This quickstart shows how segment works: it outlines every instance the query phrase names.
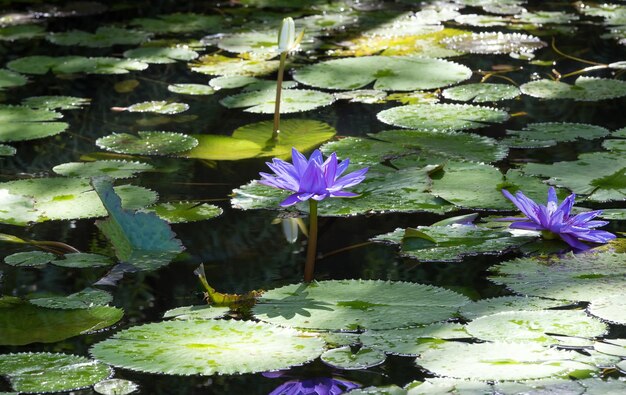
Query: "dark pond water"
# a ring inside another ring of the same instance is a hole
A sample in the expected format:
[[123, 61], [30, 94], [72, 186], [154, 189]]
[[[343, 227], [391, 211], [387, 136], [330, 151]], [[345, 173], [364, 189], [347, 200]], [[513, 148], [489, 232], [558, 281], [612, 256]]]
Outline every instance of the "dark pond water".
[[[193, 271], [203, 263], [209, 283], [223, 293], [244, 293], [254, 289], [265, 290], [301, 281], [307, 239], [301, 235], [293, 245], [286, 241], [280, 225], [273, 223], [278, 211], [231, 209], [231, 190], [259, 178], [258, 171], [266, 171], [265, 157], [231, 161], [189, 159], [171, 156], [139, 156], [158, 170], [142, 174], [129, 181], [158, 192], [160, 201], [200, 200], [222, 207], [224, 214], [208, 220], [171, 226], [187, 250], [168, 265], [157, 270], [128, 273], [114, 286], [104, 287], [114, 296], [111, 305], [123, 309], [125, 317], [112, 328], [55, 342], [0, 347], [1, 354], [23, 352], [58, 352], [88, 356], [91, 345], [108, 338], [116, 331], [144, 323], [161, 321], [166, 309], [203, 303], [203, 291]], [[29, 141], [7, 142], [18, 150], [15, 156], [0, 157], [0, 183], [30, 177], [56, 176], [51, 169], [58, 164], [84, 159], [83, 155], [105, 152], [94, 145], [97, 138], [111, 134], [151, 130], [198, 134], [230, 135], [237, 127], [271, 118], [272, 114], [254, 114], [222, 106], [220, 100], [241, 90], [223, 90], [204, 96], [178, 95], [167, 90], [168, 85], [178, 83], [206, 84], [213, 77], [192, 71], [185, 60], [167, 64], [151, 64], [147, 69], [114, 76], [84, 73], [29, 75], [30, 83], [0, 90], [1, 105], [17, 105], [32, 96], [57, 95], [90, 98], [91, 103], [83, 108], [63, 111], [63, 119], [70, 127], [59, 135]], [[368, 243], [369, 238], [401, 228], [429, 225], [444, 218], [476, 211], [462, 208], [452, 213], [377, 213], [348, 217], [320, 218], [316, 280], [362, 279], [406, 281], [447, 288], [475, 300], [511, 295], [511, 291], [487, 279], [489, 267], [522, 256], [518, 249], [496, 255], [466, 256], [461, 262], [435, 263], [400, 257], [397, 246]], [[276, 29], [283, 14], [297, 18], [321, 13], [341, 13], [368, 21], [369, 30], [407, 12], [415, 12], [432, 3], [404, 1], [300, 2], [292, 8], [258, 8], [233, 2], [190, 1], [106, 2], [103, 12], [92, 15], [55, 16], [53, 10], [72, 4], [61, 2], [0, 1], [0, 14], [32, 15], [34, 9], [47, 10], [32, 21], [51, 33], [78, 30], [93, 31], [97, 26], [126, 25], [135, 18], [185, 12], [221, 16], [224, 33], [244, 31], [246, 27]], [[548, 45], [535, 51], [535, 59], [557, 62], [553, 66], [540, 65], [504, 54], [462, 54], [447, 59], [467, 66], [475, 73], [467, 83], [480, 82], [482, 71], [511, 69], [487, 81], [519, 84], [546, 77], [556, 69], [562, 76], [590, 65], [561, 55], [549, 46], [553, 39], [562, 53], [603, 64], [626, 60], [626, 49], [617, 39], [602, 37], [609, 30], [601, 16], [582, 15], [571, 2], [519, 2], [528, 11], [561, 11], [579, 16], [580, 20], [513, 31], [508, 23], [493, 27], [462, 25], [451, 18], [442, 22], [443, 26], [475, 32], [516, 32], [536, 35]], [[501, 141], [508, 130], [519, 130], [535, 122], [565, 122], [598, 125], [612, 131], [625, 127], [625, 96], [601, 100], [578, 101], [570, 99], [545, 100], [523, 94], [512, 100], [484, 103], [516, 115], [502, 123], [471, 131]], [[140, 373], [116, 367], [114, 376], [138, 383], [141, 394], [268, 394], [287, 378], [268, 378], [259, 374], [191, 376]], [[35, 294], [67, 295], [86, 288], [108, 273], [109, 268], [71, 269], [51, 265], [41, 268], [19, 268], [0, 263], [0, 294], [28, 298]], [[338, 376], [367, 386], [403, 385], [436, 376], [417, 365], [411, 357], [389, 356], [385, 363], [362, 371], [332, 369], [319, 360], [289, 370], [289, 378]], [[27, 226], [0, 224], [0, 232], [32, 240], [52, 240], [66, 243], [81, 251], [115, 256], [112, 246], [90, 219], [48, 221]], [[361, 136], [395, 128], [378, 121], [376, 113], [402, 104], [391, 100], [372, 104], [337, 101], [331, 105], [305, 112], [283, 115], [283, 119], [312, 119], [330, 124], [340, 136]], [[3, 65], [25, 56], [118, 56], [139, 44], [93, 48], [77, 45], [56, 45], [42, 36], [0, 42], [0, 61]], [[528, 162], [550, 163], [575, 160], [580, 153], [603, 151], [602, 139], [578, 140], [535, 149], [511, 149], [507, 157], [494, 163], [502, 172]], [[327, 51], [359, 36], [365, 27], [356, 25], [318, 34], [318, 47], [291, 56], [295, 69], [327, 59]], [[178, 115], [120, 112], [111, 109], [156, 99], [187, 103], [190, 109]], [[152, 37], [187, 43], [222, 31], [211, 29], [180, 33], [157, 33]], [[460, 14], [494, 15], [479, 6], [488, 1], [459, 1], [456, 6]], [[583, 75], [623, 80], [619, 69], [604, 68]], [[0, 256], [34, 249], [20, 244], [0, 243]], [[587, 201], [582, 206], [592, 208], [625, 208], [623, 199], [602, 203]], [[209, 43], [196, 49], [202, 55], [218, 53], [236, 56]], [[610, 325], [609, 338], [626, 338], [625, 326]], [[614, 233], [625, 232], [624, 221], [614, 220], [605, 229]], [[119, 83], [133, 79], [139, 84], [129, 92], [119, 92]], [[612, 367], [602, 377], [624, 379], [625, 375]], [[0, 392], [12, 390], [8, 381], [0, 381]], [[616, 183], [624, 196], [624, 174]], [[272, 82], [276, 73], [260, 77]], [[73, 393], [95, 393], [90, 388]], [[573, 85], [574, 76], [563, 80]], [[94, 3], [83, 7], [99, 9]], [[293, 80], [289, 70], [285, 80]], [[484, 216], [495, 213], [483, 209]]]

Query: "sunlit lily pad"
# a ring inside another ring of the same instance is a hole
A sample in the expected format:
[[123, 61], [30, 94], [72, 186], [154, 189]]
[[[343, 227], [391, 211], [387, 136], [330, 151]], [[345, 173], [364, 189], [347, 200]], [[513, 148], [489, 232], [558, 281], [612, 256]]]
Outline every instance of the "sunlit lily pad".
[[24, 106], [12, 106], [2, 105], [0, 108], [0, 142], [21, 141], [36, 139], [52, 136], [60, 133], [67, 129], [68, 124], [64, 122], [50, 122], [62, 117], [62, 114], [51, 110], [43, 109], [34, 109]]
[[217, 206], [206, 203], [192, 201], [190, 202], [166, 202], [155, 205], [143, 210], [146, 212], [153, 212], [162, 219], [170, 223], [184, 223], [201, 221], [210, 219], [218, 216], [222, 214], [223, 210]]
[[174, 14], [159, 15], [155, 18], [135, 18], [129, 24], [140, 27], [142, 30], [155, 33], [186, 33], [198, 31], [208, 32], [209, 31], [216, 31], [222, 26], [223, 17], [219, 15], [205, 15], [193, 13], [172, 13]]
[[104, 306], [109, 304], [113, 300], [113, 296], [108, 292], [102, 290], [91, 288], [87, 288], [79, 292], [66, 296], [55, 296], [40, 298], [30, 299], [29, 302], [34, 305], [52, 309], [86, 309], [98, 306]]
[[275, 327], [269, 324], [230, 320], [169, 321], [138, 326], [119, 332], [109, 339], [94, 345], [91, 349], [91, 354], [98, 359], [112, 365], [143, 372], [185, 375], [202, 375], [247, 373], [283, 369], [296, 365], [300, 365], [316, 358], [322, 353], [323, 341], [312, 335], [304, 335], [292, 329]]
[[101, 26], [93, 33], [77, 30], [71, 30], [66, 32], [50, 33], [45, 38], [54, 44], [66, 46], [84, 46], [94, 48], [101, 48], [110, 47], [116, 45], [137, 45], [147, 40], [152, 34], [137, 30], [130, 30], [122, 28], [114, 27]]
[[448, 48], [453, 50], [467, 53], [492, 54], [520, 53], [525, 54], [531, 53], [548, 45], [535, 36], [516, 33], [488, 32], [482, 32], [448, 38], [442, 41]]
[[54, 265], [63, 267], [72, 268], [88, 268], [109, 266], [113, 264], [110, 258], [102, 255], [89, 253], [69, 253], [64, 255], [64, 259], [58, 259], [52, 262]]
[[383, 91], [371, 89], [361, 89], [363, 90], [358, 90], [342, 92], [335, 93], [334, 96], [337, 100], [347, 100], [352, 103], [363, 103], [370, 104], [383, 102], [386, 97], [387, 97], [387, 93]]
[[204, 74], [211, 75], [234, 76], [260, 76], [269, 74], [275, 72], [279, 66], [279, 62], [275, 60], [263, 60], [259, 59], [247, 60], [240, 58], [232, 58], [217, 54], [203, 56], [189, 64], [192, 71], [198, 72]]
[[118, 153], [144, 155], [167, 155], [190, 150], [198, 145], [198, 140], [191, 136], [180, 133], [170, 132], [148, 131], [139, 131], [137, 136], [125, 133], [116, 133], [97, 139], [96, 144], [101, 148]]
[[171, 318], [179, 320], [209, 320], [223, 317], [231, 310], [227, 307], [203, 305], [194, 305], [192, 306], [185, 306], [172, 309], [165, 312], [162, 318]]
[[565, 379], [539, 379], [520, 382], [500, 382], [494, 383], [494, 389], [496, 394], [534, 394], [539, 395], [557, 394], [582, 395], [585, 391], [585, 387], [581, 386], [581, 381], [577, 381]]
[[474, 380], [455, 379], [439, 377], [428, 378], [422, 382], [420, 381], [415, 381], [408, 384], [404, 387], [406, 392], [402, 393], [402, 395], [425, 395], [436, 394], [440, 395], [447, 394], [452, 394], [456, 395], [465, 394], [471, 394], [475, 395], [482, 394], [493, 394], [493, 386], [490, 384], [485, 382]]
[[197, 58], [200, 55], [195, 51], [183, 46], [179, 46], [175, 47], [142, 47], [130, 50], [124, 52], [124, 57], [137, 60], [143, 62], [153, 64], [165, 64], [174, 63], [177, 61], [189, 61]]
[[0, 90], [4, 90], [6, 88], [22, 86], [28, 83], [28, 78], [18, 73], [5, 69], [0, 69]]
[[541, 11], [529, 12], [524, 12], [516, 16], [515, 22], [536, 25], [540, 26], [547, 24], [569, 24], [580, 19], [577, 15], [561, 11], [551, 11], [539, 10]]
[[592, 301], [603, 297], [622, 296], [623, 290], [626, 285], [626, 267], [624, 263], [624, 254], [609, 252], [599, 252], [601, 253], [568, 254], [560, 258], [554, 257], [548, 259], [532, 258], [522, 258], [505, 262], [491, 268], [495, 275], [489, 278], [496, 283], [504, 285], [508, 288], [520, 294], [572, 301]]
[[400, 244], [400, 254], [423, 261], [433, 261], [440, 262], [461, 261], [463, 257], [482, 254], [496, 255], [504, 253], [534, 239], [533, 237], [516, 236], [507, 231], [496, 231], [492, 229], [469, 225], [449, 225], [447, 226], [419, 226], [415, 228], [399, 229], [393, 232], [376, 236], [373, 240], [376, 241]]
[[22, 345], [39, 342], [44, 343], [52, 343], [85, 333], [102, 329], [111, 326], [121, 319], [123, 315], [123, 310], [117, 308], [105, 306], [99, 306], [87, 309], [78, 309], [66, 310], [50, 309], [37, 306], [16, 299], [8, 302], [6, 297], [0, 299], [0, 305], [0, 345]]
[[490, 15], [468, 14], [463, 14], [455, 17], [454, 21], [460, 24], [479, 27], [507, 26], [511, 23], [510, 19], [502, 16], [496, 15]]
[[365, 280], [334, 280], [317, 282], [309, 284], [293, 284], [265, 292], [253, 308], [253, 313], [258, 319], [280, 325], [300, 328], [345, 330], [370, 329], [389, 329], [431, 323], [444, 320], [452, 316], [458, 308], [469, 301], [463, 296], [445, 289], [426, 285], [402, 282], [392, 282]]
[[215, 89], [208, 85], [198, 84], [194, 84], [180, 83], [176, 84], [168, 85], [168, 91], [179, 94], [194, 95], [211, 95], [215, 93]]
[[253, 57], [270, 58], [278, 55], [278, 49], [276, 31], [272, 31], [268, 32], [264, 31], [251, 31], [249, 32], [239, 33], [227, 35], [219, 39], [217, 46], [221, 49], [231, 52], [238, 53], [252, 53]]
[[134, 104], [126, 108], [126, 111], [131, 112], [145, 112], [161, 114], [177, 114], [185, 111], [189, 109], [189, 105], [185, 103], [181, 103], [164, 101], [148, 101], [150, 102], [145, 102]]
[[413, 105], [401, 106], [391, 108], [378, 113], [377, 117], [381, 122], [392, 125], [406, 128], [433, 131], [444, 131], [472, 129], [491, 126], [493, 124], [501, 123], [505, 121], [509, 118], [509, 114], [505, 111], [489, 107], [455, 104], [417, 104]]
[[[333, 95], [319, 91], [299, 89], [288, 89], [282, 91], [280, 113], [289, 113], [307, 111], [332, 104], [335, 100]], [[255, 113], [273, 114], [275, 110], [275, 99], [276, 93], [274, 88], [269, 90], [255, 91], [229, 96], [219, 102], [227, 108], [245, 108], [245, 111]]]
[[352, 90], [362, 88], [374, 82], [374, 89], [387, 91], [391, 90], [408, 91], [424, 89], [433, 89], [448, 86], [465, 80], [471, 77], [471, 70], [465, 66], [445, 60], [416, 57], [392, 57], [370, 56], [370, 57], [339, 59], [326, 61], [299, 69], [294, 76], [295, 80], [301, 83], [319, 88]]
[[70, 110], [79, 109], [89, 104], [91, 100], [87, 98], [64, 96], [37, 96], [27, 98], [22, 101], [22, 105], [32, 108], [54, 110], [54, 109], [63, 110]]
[[152, 170], [153, 166], [149, 164], [141, 162], [133, 162], [121, 160], [101, 160], [103, 161], [83, 162], [70, 162], [55, 166], [52, 170], [57, 174], [69, 177], [89, 178], [99, 176], [107, 176], [113, 178], [129, 178], [134, 176], [139, 173]]
[[608, 220], [626, 220], [626, 209], [605, 209], [601, 211], [603, 213], [599, 216], [603, 219]]
[[520, 89], [513, 85], [503, 84], [479, 83], [477, 84], [466, 84], [445, 89], [442, 93], [443, 97], [456, 101], [482, 103], [485, 102], [492, 102], [510, 99], [513, 99], [521, 94]]
[[373, 348], [378, 349], [390, 354], [404, 356], [418, 356], [423, 352], [430, 348], [431, 344], [438, 344], [442, 343], [441, 339], [458, 339], [471, 337], [465, 330], [463, 325], [456, 323], [449, 323], [437, 323], [419, 327], [401, 329], [383, 330], [369, 330], [363, 333], [360, 337], [361, 343], [366, 346]]
[[7, 376], [12, 388], [17, 391], [25, 393], [60, 392], [71, 391], [88, 387], [110, 377], [113, 370], [105, 364], [76, 355], [45, 353], [19, 353], [0, 355], [0, 375]]
[[23, 25], [7, 26], [0, 28], [0, 41], [11, 41], [29, 39], [38, 38], [43, 36], [46, 32], [45, 27], [40, 25], [34, 24], [25, 24]]
[[492, 314], [524, 310], [528, 311], [543, 310], [551, 308], [563, 306], [569, 304], [569, 302], [534, 297], [514, 296], [504, 296], [502, 297], [484, 299], [464, 305], [461, 309], [461, 315], [469, 319], [473, 319]]
[[593, 299], [588, 308], [589, 313], [606, 321], [622, 325], [626, 325], [626, 302], [623, 297], [613, 296], [607, 298]]
[[626, 358], [626, 339], [605, 339], [605, 342], [595, 342], [593, 345], [594, 350], [604, 354], [615, 356], [622, 358]]
[[[579, 381], [586, 389], [585, 394], [592, 395], [619, 394], [626, 391], [626, 381], [622, 378], [609, 378], [605, 380], [597, 378], [592, 378]], [[626, 372], [626, 363], [623, 361], [616, 366], [623, 371], [621, 372]]]
[[17, 151], [14, 147], [4, 144], [0, 144], [0, 156], [12, 156], [16, 154], [18, 152]]
[[61, 57], [39, 56], [28, 56], [11, 61], [6, 66], [15, 71], [27, 74], [45, 74], [50, 71], [59, 74], [71, 74], [75, 73], [98, 74], [125, 74], [131, 71], [140, 71], [145, 69], [149, 66], [147, 63], [129, 59], [124, 59], [109, 57], [91, 57], [71, 56]]
[[56, 256], [52, 253], [40, 251], [29, 251], [27, 252], [20, 252], [12, 254], [4, 258], [4, 262], [9, 265], [13, 266], [24, 267], [28, 267], [41, 266], [51, 262], [56, 259]]
[[33, 198], [28, 196], [13, 194], [7, 189], [0, 187], [0, 222], [14, 225], [27, 223], [36, 221], [39, 216], [35, 208], [35, 202]]
[[520, 86], [522, 93], [531, 96], [544, 99], [572, 99], [578, 101], [596, 101], [621, 97], [626, 95], [626, 82], [621, 80], [581, 76], [578, 77], [573, 86], [564, 82], [544, 79], [529, 82]]
[[324, 363], [334, 368], [346, 370], [353, 370], [366, 369], [384, 363], [386, 356], [384, 352], [374, 349], [366, 347], [362, 347], [354, 353], [349, 345], [342, 347], [329, 350], [323, 353], [320, 358]]
[[508, 343], [502, 342], [466, 344], [468, 343], [449, 342], [442, 344], [436, 348], [424, 352], [416, 362], [424, 368], [438, 375], [465, 379], [486, 380], [524, 380], [547, 377], [564, 376], [571, 372], [582, 369], [595, 370], [592, 366], [574, 362], [574, 352], [553, 349], [533, 343]]
[[104, 380], [94, 385], [94, 389], [98, 394], [105, 395], [126, 395], [134, 392], [138, 390], [139, 386], [133, 382], [128, 380], [122, 379], [107, 379], [109, 380]]
[[534, 123], [528, 124], [523, 130], [507, 130], [508, 137], [502, 141], [509, 147], [520, 148], [535, 148], [553, 146], [560, 142], [565, 142], [574, 141], [578, 139], [585, 140], [591, 140], [603, 137], [610, 133], [608, 129], [599, 126], [579, 123], [565, 123], [550, 122], [546, 123]]

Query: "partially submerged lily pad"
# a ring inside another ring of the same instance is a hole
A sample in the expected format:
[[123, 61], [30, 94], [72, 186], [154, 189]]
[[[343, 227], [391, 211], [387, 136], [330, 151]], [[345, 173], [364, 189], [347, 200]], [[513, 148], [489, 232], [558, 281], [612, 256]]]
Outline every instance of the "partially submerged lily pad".
[[[335, 100], [333, 95], [319, 91], [299, 89], [290, 89], [282, 91], [281, 100], [280, 113], [289, 113], [307, 111], [332, 104]], [[273, 114], [275, 110], [275, 99], [276, 93], [274, 88], [269, 90], [255, 91], [243, 93], [226, 97], [219, 102], [227, 108], [245, 108], [245, 112]]]
[[443, 97], [456, 101], [482, 103], [485, 102], [492, 102], [510, 99], [513, 99], [521, 94], [520, 89], [513, 85], [505, 84], [477, 83], [479, 84], [468, 84], [447, 88], [442, 93]]
[[170, 321], [141, 325], [122, 331], [105, 341], [98, 343], [91, 348], [91, 354], [98, 359], [112, 365], [142, 372], [187, 375], [239, 374], [282, 369], [305, 363], [316, 358], [322, 353], [323, 341], [312, 335], [305, 335], [292, 329], [276, 327], [268, 324], [231, 320], [197, 320], [193, 321]]
[[329, 350], [323, 353], [320, 358], [324, 363], [336, 369], [351, 370], [367, 369], [384, 363], [386, 356], [384, 352], [366, 347], [362, 347], [354, 353], [349, 345], [342, 347]]
[[148, 131], [139, 131], [137, 136], [125, 133], [116, 133], [97, 139], [96, 143], [99, 147], [114, 152], [126, 154], [147, 155], [168, 155], [190, 150], [198, 145], [198, 140], [191, 136], [180, 133], [170, 132]]
[[134, 104], [124, 109], [129, 112], [145, 112], [161, 114], [177, 114], [185, 111], [189, 109], [189, 105], [185, 103], [181, 103], [164, 101], [148, 101], [150, 102], [145, 102]]
[[424, 324], [445, 320], [453, 315], [457, 309], [468, 301], [464, 296], [445, 289], [421, 284], [364, 280], [334, 280], [302, 284], [293, 284], [265, 292], [253, 308], [253, 314], [260, 320], [284, 326], [315, 329], [347, 330], [368, 329], [387, 329]]
[[70, 162], [55, 166], [52, 170], [57, 174], [69, 177], [89, 178], [99, 176], [107, 176], [113, 178], [130, 178], [141, 172], [152, 170], [153, 166], [149, 164], [141, 162], [133, 162], [121, 160], [101, 160], [103, 161], [83, 162]]
[[153, 212], [162, 219], [170, 223], [186, 223], [207, 220], [218, 216], [222, 214], [223, 210], [217, 206], [206, 203], [190, 201], [192, 202], [166, 202], [155, 205], [143, 210], [145, 212]]
[[30, 299], [29, 302], [34, 305], [52, 309], [87, 309], [96, 306], [104, 306], [109, 304], [113, 300], [113, 296], [108, 292], [102, 290], [91, 288], [87, 288], [79, 292], [66, 296], [55, 296], [40, 298]]
[[6, 376], [14, 390], [25, 393], [60, 392], [72, 391], [88, 387], [112, 376], [112, 369], [103, 363], [75, 355], [44, 353], [19, 353], [0, 355], [0, 375]]
[[502, 141], [509, 147], [520, 148], [535, 148], [553, 146], [560, 142], [568, 142], [578, 140], [591, 140], [603, 137], [609, 134], [609, 130], [600, 126], [577, 123], [565, 123], [550, 122], [546, 123], [532, 123], [527, 125], [521, 130], [507, 130], [508, 137]]
[[547, 44], [534, 36], [516, 33], [488, 32], [474, 33], [467, 35], [451, 37], [443, 40], [447, 48], [457, 51], [467, 53], [490, 54], [498, 54], [515, 53], [528, 54], [546, 46]]
[[543, 99], [572, 99], [578, 101], [594, 101], [610, 99], [621, 97], [626, 95], [626, 82], [621, 80], [581, 76], [578, 77], [573, 85], [568, 84], [563, 82], [544, 79], [529, 82], [519, 86], [523, 94]]

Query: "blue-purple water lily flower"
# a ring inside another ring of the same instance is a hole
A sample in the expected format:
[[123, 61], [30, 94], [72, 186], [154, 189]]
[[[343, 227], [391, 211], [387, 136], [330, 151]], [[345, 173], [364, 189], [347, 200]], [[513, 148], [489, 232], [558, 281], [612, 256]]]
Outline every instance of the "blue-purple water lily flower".
[[605, 243], [617, 237], [610, 232], [593, 229], [608, 224], [608, 221], [592, 220], [597, 216], [601, 214], [601, 210], [585, 212], [570, 217], [570, 212], [574, 204], [575, 194], [568, 195], [559, 206], [554, 187], [550, 187], [546, 206], [538, 204], [519, 191], [514, 196], [506, 190], [502, 190], [503, 195], [513, 202], [527, 217], [519, 221], [522, 218], [505, 218], [501, 220], [512, 220], [511, 228], [541, 231], [544, 237], [549, 238], [559, 237], [573, 248], [580, 250], [588, 250], [590, 246], [582, 242]]
[[308, 159], [293, 147], [292, 152], [293, 165], [275, 157], [271, 163], [266, 163], [276, 175], [260, 172], [262, 179], [260, 183], [269, 186], [294, 192], [279, 204], [285, 207], [310, 199], [320, 201], [328, 197], [354, 197], [359, 195], [343, 190], [358, 184], [363, 181], [368, 170], [367, 167], [342, 176], [349, 164], [349, 159], [339, 162], [335, 153], [331, 154], [325, 162], [320, 150], [315, 150]]
[[316, 378], [297, 380], [291, 380], [284, 383], [272, 391], [269, 395], [339, 395], [356, 388], [360, 388], [360, 385], [351, 381], [338, 378], [321, 377]]

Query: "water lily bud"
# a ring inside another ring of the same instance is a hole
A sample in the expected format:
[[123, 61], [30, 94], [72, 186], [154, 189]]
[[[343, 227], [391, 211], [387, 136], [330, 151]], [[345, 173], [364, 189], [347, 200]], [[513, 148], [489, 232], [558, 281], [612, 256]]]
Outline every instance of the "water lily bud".
[[278, 50], [280, 53], [292, 50], [296, 44], [295, 28], [295, 24], [291, 16], [283, 19], [279, 33], [278, 38]]

